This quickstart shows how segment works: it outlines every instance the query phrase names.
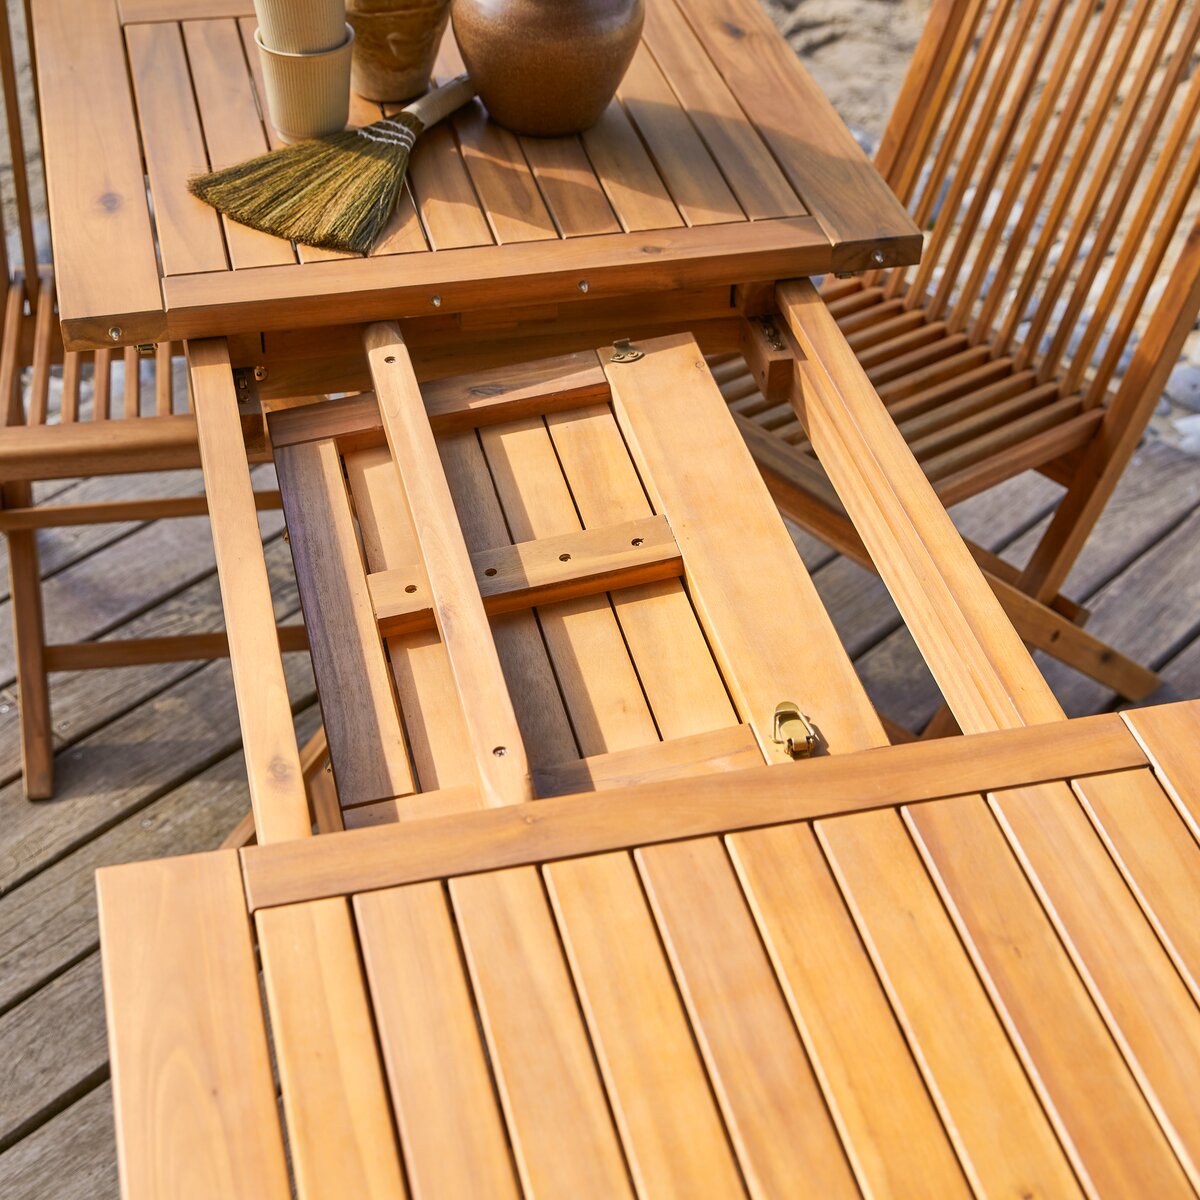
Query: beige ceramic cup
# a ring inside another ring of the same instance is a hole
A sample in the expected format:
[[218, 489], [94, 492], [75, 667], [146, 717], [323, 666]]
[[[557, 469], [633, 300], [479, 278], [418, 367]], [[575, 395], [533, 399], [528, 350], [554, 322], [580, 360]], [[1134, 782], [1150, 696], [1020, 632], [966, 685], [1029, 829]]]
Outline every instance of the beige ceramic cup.
[[261, 46], [286, 54], [318, 54], [337, 49], [344, 40], [346, 0], [253, 0], [261, 37]]
[[286, 54], [265, 47], [261, 28], [256, 30], [255, 37], [262, 65], [269, 116], [281, 139], [289, 143], [336, 133], [344, 128], [349, 117], [350, 71], [355, 34], [350, 24], [343, 24], [345, 41], [335, 49], [319, 54]]

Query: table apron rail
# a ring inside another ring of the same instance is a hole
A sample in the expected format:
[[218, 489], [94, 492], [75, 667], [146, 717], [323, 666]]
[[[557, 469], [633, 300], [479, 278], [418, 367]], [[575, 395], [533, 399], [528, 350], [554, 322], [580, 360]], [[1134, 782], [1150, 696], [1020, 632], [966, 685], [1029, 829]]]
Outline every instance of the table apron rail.
[[329, 834], [320, 838], [246, 848], [241, 855], [250, 910], [603, 852], [821, 818], [1148, 766], [1148, 759], [1119, 714], [1103, 714], [1066, 723], [902, 745], [734, 772], [638, 785], [617, 791], [582, 793], [486, 810]]

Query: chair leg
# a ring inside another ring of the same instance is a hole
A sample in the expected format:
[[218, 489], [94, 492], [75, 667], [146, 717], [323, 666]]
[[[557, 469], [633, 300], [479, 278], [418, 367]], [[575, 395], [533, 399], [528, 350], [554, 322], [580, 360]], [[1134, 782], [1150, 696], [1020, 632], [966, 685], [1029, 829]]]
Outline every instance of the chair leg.
[[320, 726], [300, 751], [301, 766], [313, 819], [320, 833], [340, 831], [344, 828], [339, 801], [332, 773], [329, 767], [327, 743], [323, 726]]
[[[17, 669], [19, 718], [25, 792], [28, 799], [47, 799], [53, 794], [53, 749], [42, 602], [40, 566], [35, 531], [12, 531], [8, 536], [10, 581]], [[3, 491], [4, 505], [14, 507], [28, 507], [32, 501], [29, 483], [9, 484]]]

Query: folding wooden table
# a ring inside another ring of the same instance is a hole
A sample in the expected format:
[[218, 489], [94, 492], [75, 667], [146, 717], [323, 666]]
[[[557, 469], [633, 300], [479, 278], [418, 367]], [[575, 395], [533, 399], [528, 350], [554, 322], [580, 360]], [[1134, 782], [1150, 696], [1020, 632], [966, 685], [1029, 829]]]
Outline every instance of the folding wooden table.
[[[100, 916], [121, 1171], [125, 1197], [300, 1197], [1024, 1195], [1189, 1196], [1200, 1181], [1200, 946], [1194, 921], [1200, 899], [1200, 702], [1067, 722], [866, 381], [817, 338], [800, 365], [807, 425], [841, 495], [967, 737], [889, 747], [693, 339], [675, 335], [421, 387], [396, 324], [373, 325], [364, 337], [374, 393], [273, 412], [271, 432], [345, 831], [312, 834], [250, 521], [229, 536], [241, 439], [235, 411], [206, 406], [209, 379], [228, 369], [212, 342], [194, 350], [194, 382], [258, 828], [264, 845], [102, 870]], [[807, 284], [781, 289], [797, 340], [820, 329], [821, 303]]]
[[[208, 336], [230, 337], [234, 367], [257, 371], [265, 395], [312, 394], [345, 386], [344, 371], [362, 369], [353, 321], [403, 319], [423, 374], [455, 374], [500, 353], [515, 361], [597, 344], [652, 327], [690, 328], [734, 349], [739, 315], [760, 291], [733, 287], [798, 276], [912, 263], [919, 257], [920, 234], [755, 0], [650, 0], [642, 45], [615, 101], [597, 127], [577, 138], [519, 138], [489, 123], [477, 103], [420, 139], [393, 225], [370, 258], [350, 258], [294, 245], [223, 221], [185, 189], [189, 175], [263, 153], [275, 135], [263, 115], [251, 0], [31, 0], [60, 315], [68, 349], [100, 348]], [[436, 69], [444, 77], [462, 68], [449, 33]], [[380, 108], [356, 99], [351, 118], [360, 123], [380, 119]], [[573, 332], [577, 345], [543, 344]]]

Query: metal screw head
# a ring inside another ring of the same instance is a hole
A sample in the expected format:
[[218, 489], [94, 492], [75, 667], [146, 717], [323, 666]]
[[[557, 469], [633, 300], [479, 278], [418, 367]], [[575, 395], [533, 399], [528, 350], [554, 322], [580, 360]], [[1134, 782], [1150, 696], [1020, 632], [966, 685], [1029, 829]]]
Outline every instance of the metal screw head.
[[577, 285], [578, 290], [582, 293], [587, 293], [589, 290], [589, 282], [585, 279], [579, 281]]
[[435, 307], [440, 307], [442, 303], [442, 297], [438, 294], [436, 294], [431, 297], [431, 304]]
[[114, 342], [119, 342], [123, 335], [123, 331], [121, 327], [115, 325], [109, 328], [108, 333], [109, 338]]
[[877, 249], [871, 253], [871, 261], [877, 266], [883, 266], [885, 262], [885, 256], [882, 250]]
[[268, 375], [267, 367], [259, 365], [254, 367], [253, 372], [253, 376], [256, 381], [264, 381]]

